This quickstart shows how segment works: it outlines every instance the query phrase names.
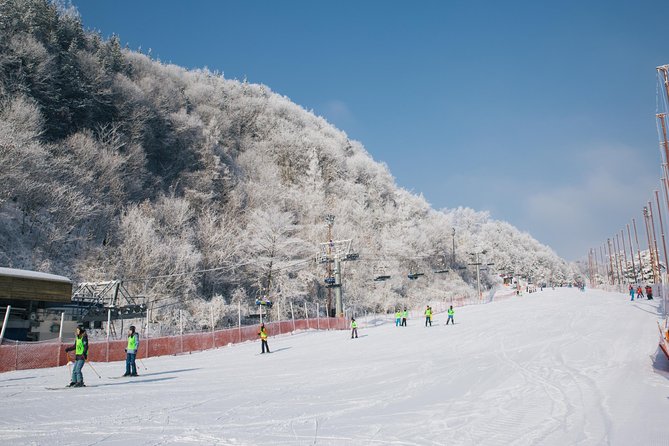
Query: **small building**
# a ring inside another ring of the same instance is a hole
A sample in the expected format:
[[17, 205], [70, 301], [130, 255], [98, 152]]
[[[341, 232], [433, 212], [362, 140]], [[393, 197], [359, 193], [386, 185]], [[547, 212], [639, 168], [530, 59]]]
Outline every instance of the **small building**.
[[[0, 322], [4, 319], [7, 306], [11, 306], [9, 318], [4, 337], [8, 339], [34, 341], [53, 339], [59, 337], [61, 313], [67, 310], [72, 304], [72, 282], [67, 277], [39, 272], [0, 267]], [[69, 333], [77, 325], [70, 316], [68, 323], [71, 327], [64, 328]]]

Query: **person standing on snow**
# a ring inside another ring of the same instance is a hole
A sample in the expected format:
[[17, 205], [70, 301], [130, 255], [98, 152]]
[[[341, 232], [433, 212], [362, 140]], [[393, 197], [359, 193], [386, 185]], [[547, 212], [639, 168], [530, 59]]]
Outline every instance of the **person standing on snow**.
[[639, 299], [643, 297], [644, 296], [643, 293], [642, 287], [639, 285], [636, 290], [636, 298]]
[[646, 294], [647, 301], [648, 300], [653, 300], [653, 297], [652, 288], [650, 285], [646, 285], [646, 290], [645, 288]]
[[406, 327], [407, 325], [408, 311], [405, 307], [404, 310], [402, 314], [402, 319], [401, 326], [402, 326]]
[[401, 320], [401, 313], [399, 309], [397, 309], [395, 315], [395, 319], [396, 327], [399, 326], [400, 326]]
[[426, 316], [425, 325], [427, 328], [428, 324], [431, 326], [432, 318], [432, 311], [429, 305], [426, 309], [425, 312], [425, 318]]
[[448, 310], [448, 316], [446, 324], [447, 325], [448, 325], [450, 320], [454, 326], [454, 313], [453, 306], [451, 305]]
[[139, 343], [139, 336], [135, 330], [135, 326], [130, 326], [128, 330], [127, 344], [126, 351], [126, 369], [124, 377], [131, 376], [138, 376], [137, 372], [135, 359], [138, 351]]
[[358, 326], [357, 323], [353, 317], [351, 319], [351, 330], [352, 328], [351, 335], [351, 339], [356, 338], [358, 338], [357, 327]]
[[258, 333], [259, 337], [260, 335], [262, 349], [261, 354], [264, 354], [266, 349], [267, 353], [271, 353], [268, 344], [267, 340], [268, 336], [268, 333], [265, 327], [264, 323], [262, 324], [261, 325], [260, 330]]
[[82, 370], [88, 355], [88, 338], [83, 326], [79, 325], [76, 329], [75, 334], [75, 341], [74, 345], [66, 348], [65, 351], [68, 352], [74, 350], [75, 352], [75, 361], [73, 369], [71, 381], [68, 387], [85, 387], [83, 380]]
[[629, 292], [631, 299], [631, 301], [634, 301], [634, 296], [635, 292], [634, 288], [630, 283], [629, 288]]

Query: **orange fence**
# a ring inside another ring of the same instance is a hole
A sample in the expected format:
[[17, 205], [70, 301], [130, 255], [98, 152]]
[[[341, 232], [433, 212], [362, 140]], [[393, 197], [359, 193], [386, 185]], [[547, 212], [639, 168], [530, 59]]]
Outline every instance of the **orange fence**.
[[[206, 350], [240, 342], [258, 339], [258, 325], [219, 330], [153, 338], [142, 338], [138, 358], [143, 358]], [[63, 343], [57, 341], [35, 342], [27, 342], [3, 340], [0, 350], [0, 372], [38, 368], [55, 367], [67, 364], [68, 358], [64, 349], [73, 342]], [[270, 336], [289, 333], [298, 330], [312, 329], [329, 330], [341, 330], [349, 328], [349, 321], [344, 318], [314, 318], [274, 322], [265, 324]], [[127, 340], [98, 341], [91, 339], [89, 343], [89, 359], [94, 362], [124, 361], [126, 356], [124, 349], [127, 344]]]

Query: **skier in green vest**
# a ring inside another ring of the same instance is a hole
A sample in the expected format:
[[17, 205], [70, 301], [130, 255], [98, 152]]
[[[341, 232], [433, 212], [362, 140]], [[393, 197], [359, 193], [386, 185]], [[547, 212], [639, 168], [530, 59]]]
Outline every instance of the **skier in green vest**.
[[134, 326], [130, 326], [128, 330], [127, 345], [126, 350], [126, 370], [124, 376], [138, 376], [136, 366], [135, 360], [139, 345], [139, 336], [136, 332]]
[[448, 325], [450, 320], [454, 326], [454, 313], [453, 306], [451, 305], [448, 310], [448, 316], [446, 324], [447, 325]]
[[395, 315], [395, 321], [396, 327], [399, 326], [400, 326], [401, 320], [401, 313], [399, 309], [397, 309]]
[[351, 335], [351, 339], [356, 338], [358, 338], [357, 329], [357, 323], [353, 317], [351, 319], [351, 328], [352, 330]]
[[401, 325], [402, 326], [406, 327], [407, 325], [408, 311], [405, 307], [404, 310], [402, 314], [402, 318]]
[[261, 354], [267, 353], [271, 353], [267, 342], [268, 334], [267, 330], [264, 324], [265, 323], [261, 324], [260, 330], [258, 334], [261, 340], [261, 350], [262, 348]]
[[430, 306], [427, 306], [427, 307], [424, 314], [425, 314], [426, 318], [425, 323], [426, 328], [428, 325], [428, 323], [431, 327], [432, 317], [432, 310]]
[[83, 326], [79, 325], [75, 332], [75, 343], [71, 346], [66, 348], [65, 351], [68, 352], [74, 350], [75, 352], [75, 361], [73, 369], [71, 381], [68, 387], [85, 387], [83, 379], [82, 369], [87, 359], [88, 353], [88, 340], [87, 335]]

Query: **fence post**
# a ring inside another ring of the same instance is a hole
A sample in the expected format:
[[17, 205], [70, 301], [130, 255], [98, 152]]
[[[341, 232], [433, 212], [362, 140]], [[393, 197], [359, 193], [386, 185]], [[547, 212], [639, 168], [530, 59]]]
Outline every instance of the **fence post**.
[[109, 362], [109, 341], [110, 333], [111, 313], [111, 309], [108, 309], [108, 315], [106, 331], [106, 362]]
[[149, 343], [149, 336], [150, 330], [149, 325], [150, 321], [149, 312], [150, 311], [147, 307], [146, 326], [146, 349], [145, 358], [148, 358], [150, 354]]
[[321, 329], [320, 328], [320, 315], [319, 308], [319, 304], [317, 301], [316, 306], [316, 312], [317, 326], [317, 330]]
[[215, 348], [215, 342], [214, 325], [213, 306], [213, 304], [210, 308], [211, 329], [212, 339], [212, 348]]
[[295, 320], [293, 308], [293, 304], [291, 300], [290, 305], [291, 311], [291, 315], [293, 326], [293, 331], [296, 331]]
[[241, 302], [238, 302], [238, 328], [239, 342], [241, 342]]
[[180, 328], [180, 345], [181, 353], [183, 353], [183, 323], [182, 310], [179, 310]]
[[57, 351], [57, 359], [56, 366], [57, 368], [60, 364], [60, 354], [62, 343], [62, 336], [64, 320], [64, 312], [62, 312], [61, 315], [61, 320], [59, 330], [58, 346]]

